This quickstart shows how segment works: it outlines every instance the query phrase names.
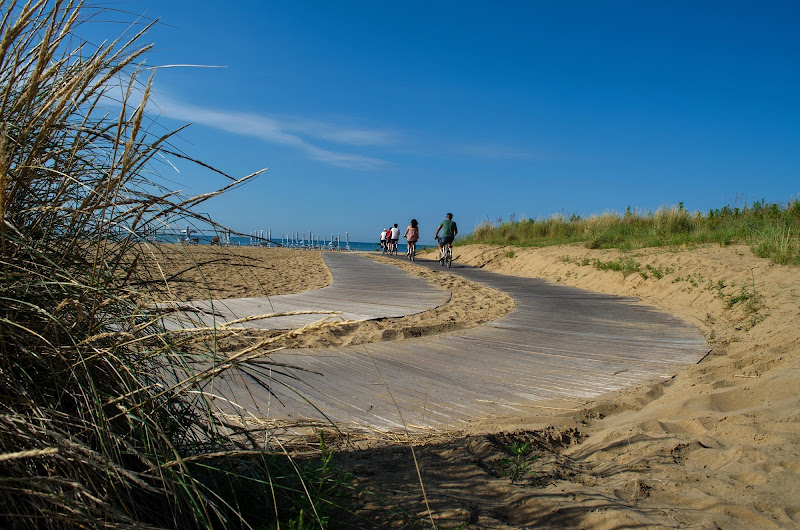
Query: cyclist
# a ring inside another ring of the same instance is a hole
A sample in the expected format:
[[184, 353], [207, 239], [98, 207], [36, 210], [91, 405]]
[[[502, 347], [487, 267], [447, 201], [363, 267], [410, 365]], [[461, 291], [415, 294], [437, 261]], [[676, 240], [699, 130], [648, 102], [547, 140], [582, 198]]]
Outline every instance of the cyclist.
[[399, 238], [399, 229], [396, 223], [387, 231], [387, 239], [390, 239], [390, 253], [394, 252], [395, 256], [397, 252], [397, 245]]
[[407, 256], [410, 256], [412, 254], [412, 250], [415, 246], [419, 238], [419, 232], [418, 223], [416, 219], [412, 219], [403, 236], [407, 239]]
[[[435, 237], [438, 241], [440, 260], [444, 259], [444, 245], [448, 245], [452, 249], [452, 243], [458, 232], [456, 223], [452, 219], [452, 213], [446, 213], [446, 219], [442, 221], [442, 222], [437, 229]], [[440, 231], [443, 233], [439, 238]]]
[[386, 234], [386, 229], [383, 229], [380, 234], [380, 243], [381, 249], [383, 253], [386, 253], [387, 249]]

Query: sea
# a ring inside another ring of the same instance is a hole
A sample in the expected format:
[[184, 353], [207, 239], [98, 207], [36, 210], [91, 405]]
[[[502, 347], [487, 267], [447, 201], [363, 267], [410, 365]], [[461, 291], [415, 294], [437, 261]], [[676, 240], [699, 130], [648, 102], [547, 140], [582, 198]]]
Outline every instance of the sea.
[[[342, 240], [336, 241], [316, 241], [312, 243], [305, 241], [292, 241], [270, 240], [255, 236], [239, 236], [233, 235], [227, 236], [228, 241], [225, 241], [226, 236], [213, 233], [208, 234], [192, 231], [189, 240], [190, 244], [211, 245], [214, 237], [218, 237], [231, 246], [280, 247], [302, 249], [315, 248], [313, 249], [371, 252], [380, 252], [380, 244], [376, 242], [347, 242]], [[187, 241], [185, 233], [155, 233], [141, 239], [167, 243], [183, 243]], [[407, 246], [401, 239], [398, 243], [398, 254], [406, 254]], [[434, 245], [427, 245], [417, 244], [418, 251]]]

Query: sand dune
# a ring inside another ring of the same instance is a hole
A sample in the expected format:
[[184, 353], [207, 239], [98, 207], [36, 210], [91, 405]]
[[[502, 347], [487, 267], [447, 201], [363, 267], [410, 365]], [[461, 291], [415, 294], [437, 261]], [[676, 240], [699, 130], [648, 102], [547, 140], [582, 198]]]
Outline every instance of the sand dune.
[[[504, 517], [473, 516], [474, 522], [492, 527], [556, 524], [590, 528], [614, 528], [632, 526], [687, 526], [707, 528], [786, 528], [800, 525], [800, 269], [776, 265], [754, 256], [746, 246], [711, 246], [688, 250], [649, 249], [624, 255], [623, 259], [634, 258], [643, 274], [603, 271], [593, 266], [594, 259], [605, 263], [621, 259], [618, 251], [590, 251], [579, 246], [528, 249], [472, 246], [457, 249], [459, 261], [503, 273], [537, 277], [605, 293], [633, 296], [694, 322], [703, 331], [713, 348], [705, 359], [670, 380], [651, 387], [629, 389], [582, 406], [580, 412], [524, 419], [529, 432], [548, 424], [575, 427], [587, 437], [556, 452], [574, 476], [562, 472], [544, 488], [522, 490], [509, 488], [506, 494], [482, 495], [503, 505]], [[514, 432], [517, 425], [493, 425], [495, 432]]]
[[[667, 381], [646, 387], [630, 388], [590, 402], [532, 404], [526, 417], [500, 417], [477, 421], [468, 432], [436, 434], [415, 449], [432, 515], [428, 515], [414, 464], [407, 447], [363, 442], [357, 451], [340, 452], [340, 461], [355, 474], [357, 484], [374, 492], [362, 495], [353, 507], [362, 518], [353, 523], [364, 528], [407, 525], [411, 514], [447, 526], [495, 528], [544, 527], [597, 528], [646, 527], [753, 528], [800, 527], [800, 270], [755, 258], [747, 246], [707, 246], [691, 249], [649, 249], [621, 255], [618, 251], [587, 249], [577, 246], [524, 249], [474, 245], [456, 248], [457, 261], [507, 274], [538, 277], [594, 291], [636, 297], [690, 321], [703, 331], [712, 348], [707, 358]], [[318, 252], [239, 249], [236, 263], [261, 263], [232, 282], [225, 260], [208, 264], [219, 269], [205, 278], [218, 298], [261, 290], [269, 295], [315, 288], [329, 281]], [[471, 284], [450, 284], [461, 295], [445, 308], [415, 316], [413, 320], [389, 319], [318, 340], [347, 343], [404, 338], [455, 330], [499, 317], [514, 306], [504, 295]], [[507, 447], [514, 442], [527, 442], [534, 451], [533, 473], [512, 483], [508, 476]], [[628, 273], [611, 270], [611, 263], [625, 261]]]

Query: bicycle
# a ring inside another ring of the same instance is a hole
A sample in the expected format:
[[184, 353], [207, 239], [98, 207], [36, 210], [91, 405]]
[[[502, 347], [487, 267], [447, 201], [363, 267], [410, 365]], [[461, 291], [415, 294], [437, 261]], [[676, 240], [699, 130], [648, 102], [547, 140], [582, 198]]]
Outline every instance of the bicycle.
[[414, 241], [410, 241], [406, 243], [408, 248], [407, 256], [411, 262], [415, 261], [416, 249], [416, 242]]
[[452, 253], [452, 249], [451, 244], [446, 244], [443, 246], [444, 252], [444, 256], [440, 256], [439, 262], [441, 266], [447, 265], [448, 268], [451, 268], [453, 258]]

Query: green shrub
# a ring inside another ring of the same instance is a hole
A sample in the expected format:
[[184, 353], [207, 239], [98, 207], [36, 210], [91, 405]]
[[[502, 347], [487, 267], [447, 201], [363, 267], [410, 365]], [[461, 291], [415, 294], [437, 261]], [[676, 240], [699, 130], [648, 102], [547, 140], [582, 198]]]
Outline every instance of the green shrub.
[[797, 230], [793, 230], [789, 224], [783, 221], [777, 221], [773, 224], [766, 224], [760, 229], [753, 229], [749, 242], [754, 253], [760, 257], [767, 258], [778, 264], [787, 264], [800, 262], [800, 239], [797, 235]]
[[782, 264], [800, 264], [800, 202], [796, 199], [786, 204], [768, 204], [763, 201], [741, 207], [726, 206], [720, 209], [711, 209], [706, 215], [686, 210], [681, 202], [677, 207], [662, 208], [654, 213], [627, 209], [624, 215], [608, 212], [585, 219], [575, 214], [566, 219], [559, 214], [546, 219], [515, 221], [484, 222], [471, 234], [461, 239], [461, 243], [512, 244], [519, 246], [543, 246], [582, 242], [587, 248], [596, 249], [616, 248], [625, 251], [641, 248], [667, 246], [677, 247], [714, 242], [723, 246], [743, 242], [749, 243], [756, 254]]

